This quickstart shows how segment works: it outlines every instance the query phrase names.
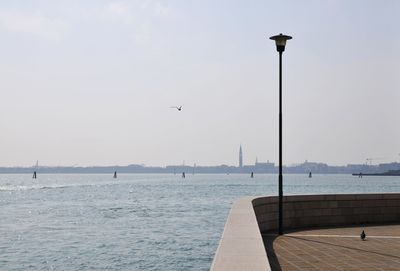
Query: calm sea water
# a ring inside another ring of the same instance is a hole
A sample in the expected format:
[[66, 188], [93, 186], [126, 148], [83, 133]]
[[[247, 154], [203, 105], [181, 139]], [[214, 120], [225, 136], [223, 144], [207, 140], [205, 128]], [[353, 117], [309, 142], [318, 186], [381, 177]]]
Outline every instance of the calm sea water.
[[[222, 232], [232, 201], [240, 197], [252, 195], [257, 196], [277, 194], [277, 175], [257, 175], [252, 179], [247, 175], [187, 175], [186, 180], [177, 175], [142, 175], [132, 174], [120, 175], [114, 180], [111, 175], [54, 175], [38, 175], [38, 179], [33, 180], [30, 175], [0, 175], [0, 270], [208, 270], [210, 266]], [[400, 192], [400, 177], [365, 177], [361, 179], [347, 175], [315, 175], [310, 180], [307, 175], [284, 175], [284, 194], [351, 193]]]

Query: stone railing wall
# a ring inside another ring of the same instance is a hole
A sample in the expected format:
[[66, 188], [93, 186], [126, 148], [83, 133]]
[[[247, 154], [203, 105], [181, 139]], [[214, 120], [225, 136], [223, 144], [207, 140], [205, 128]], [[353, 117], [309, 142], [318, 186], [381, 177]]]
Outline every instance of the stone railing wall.
[[[284, 229], [293, 229], [307, 227], [320, 227], [344, 225], [367, 224], [376, 223], [381, 224], [396, 222], [400, 222], [400, 194], [344, 194], [340, 195], [313, 195], [287, 196], [283, 197], [283, 225]], [[254, 209], [261, 232], [273, 231], [277, 229], [278, 211], [278, 197], [262, 197], [253, 200]]]

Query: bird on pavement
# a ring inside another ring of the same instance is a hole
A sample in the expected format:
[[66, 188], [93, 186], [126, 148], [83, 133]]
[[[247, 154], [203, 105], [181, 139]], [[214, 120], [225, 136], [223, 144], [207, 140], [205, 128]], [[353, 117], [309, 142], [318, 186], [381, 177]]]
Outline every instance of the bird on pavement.
[[360, 236], [363, 241], [365, 241], [366, 235], [364, 231], [365, 230], [363, 230]]

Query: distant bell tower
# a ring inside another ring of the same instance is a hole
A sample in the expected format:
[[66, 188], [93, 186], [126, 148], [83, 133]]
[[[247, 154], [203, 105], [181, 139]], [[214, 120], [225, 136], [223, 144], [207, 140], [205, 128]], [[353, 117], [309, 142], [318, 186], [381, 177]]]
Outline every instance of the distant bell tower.
[[242, 148], [240, 144], [239, 155], [239, 167], [242, 168], [243, 166], [243, 161]]

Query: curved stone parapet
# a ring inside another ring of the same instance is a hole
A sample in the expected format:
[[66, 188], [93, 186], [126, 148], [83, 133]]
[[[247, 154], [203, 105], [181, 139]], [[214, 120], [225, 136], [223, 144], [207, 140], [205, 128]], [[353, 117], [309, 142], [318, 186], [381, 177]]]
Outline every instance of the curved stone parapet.
[[[400, 222], [400, 193], [388, 193], [386, 194], [351, 194], [329, 195], [300, 195], [283, 197], [283, 225], [285, 230], [301, 228], [318, 227], [329, 227], [349, 225], [381, 224], [396, 223]], [[267, 271], [270, 267], [264, 246], [261, 233], [268, 232], [276, 232], [278, 216], [278, 197], [272, 196], [270, 197], [245, 197], [234, 202], [225, 225], [224, 231], [217, 250], [211, 267], [211, 271], [238, 270]]]
[[[387, 194], [349, 194], [327, 195], [309, 195], [287, 196], [283, 196], [283, 225], [284, 229], [292, 229], [310, 227], [324, 227], [348, 225], [373, 224], [385, 224], [389, 223], [400, 222], [400, 194], [389, 193]], [[261, 232], [275, 231], [277, 229], [278, 211], [278, 197], [261, 197], [253, 200], [254, 209]]]

